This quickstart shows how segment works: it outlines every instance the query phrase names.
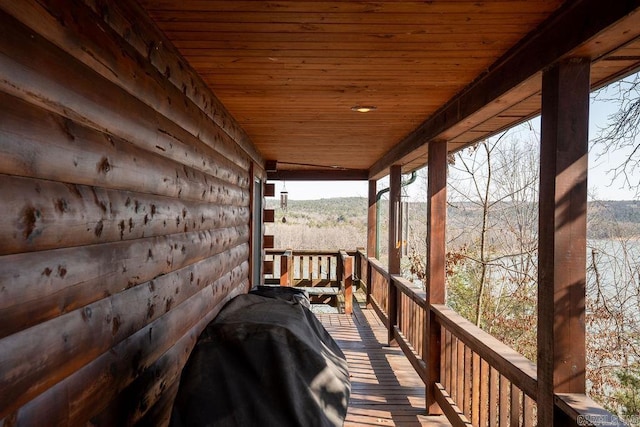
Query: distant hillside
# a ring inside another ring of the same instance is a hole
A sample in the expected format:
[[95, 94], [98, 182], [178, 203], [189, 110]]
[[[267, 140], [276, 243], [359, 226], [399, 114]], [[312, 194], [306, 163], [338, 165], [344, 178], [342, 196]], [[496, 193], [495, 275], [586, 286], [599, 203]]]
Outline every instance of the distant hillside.
[[286, 211], [280, 208], [280, 201], [276, 198], [267, 200], [267, 208], [275, 209], [275, 223], [266, 225], [266, 233], [274, 235], [275, 247], [280, 248], [313, 249], [353, 249], [366, 246], [367, 212], [367, 199], [359, 197], [334, 198], [315, 200], [289, 200]]
[[[287, 211], [282, 211], [278, 198], [267, 198], [267, 208], [275, 209], [276, 215], [275, 223], [267, 225], [267, 234], [275, 235], [275, 246], [279, 248], [326, 249], [365, 247], [366, 243], [367, 211], [367, 199], [362, 197], [349, 197], [347, 198], [331, 198], [315, 200], [289, 200]], [[635, 236], [640, 236], [640, 201], [595, 201], [588, 204], [589, 238], [600, 239]], [[450, 207], [448, 211], [450, 224], [469, 224], [472, 228], [480, 218], [481, 210], [468, 203], [461, 208]], [[426, 216], [426, 203], [412, 202], [410, 208], [410, 221], [423, 223]], [[381, 222], [382, 232], [386, 234], [386, 221], [388, 205], [384, 200], [381, 209]], [[283, 216], [287, 222], [282, 222]], [[414, 227], [419, 230], [423, 228]]]
[[[366, 223], [367, 207], [367, 199], [360, 197], [347, 197], [345, 198], [333, 198], [314, 200], [289, 200], [286, 215], [287, 221], [295, 223], [306, 223], [314, 226], [318, 225], [325, 226], [338, 225], [345, 222], [356, 222], [364, 218]], [[277, 220], [282, 218], [283, 212], [278, 199], [267, 199], [267, 208], [276, 210]]]
[[595, 201], [589, 203], [588, 210], [588, 218], [589, 224], [594, 226], [589, 227], [589, 238], [603, 238], [601, 239], [623, 237], [640, 236], [640, 201]]
[[640, 201], [631, 200], [633, 201], [597, 201], [589, 203], [589, 210], [597, 210], [598, 212], [607, 211], [611, 218], [619, 222], [636, 223], [636, 224], [640, 223]]

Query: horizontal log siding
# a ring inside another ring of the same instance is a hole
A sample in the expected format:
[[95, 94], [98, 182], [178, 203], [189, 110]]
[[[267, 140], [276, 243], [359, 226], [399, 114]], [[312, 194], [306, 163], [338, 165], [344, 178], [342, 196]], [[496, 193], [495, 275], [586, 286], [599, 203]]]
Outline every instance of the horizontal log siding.
[[[0, 233], [0, 425], [130, 425], [140, 423], [166, 424], [183, 366], [200, 332], [230, 298], [249, 289], [251, 163], [261, 160], [244, 133], [171, 48], [162, 45], [162, 38], [136, 6], [119, 1], [117, 8], [91, 1], [29, 0], [20, 1], [0, 0], [0, 198], [3, 206]], [[132, 37], [131, 21], [138, 24]]]

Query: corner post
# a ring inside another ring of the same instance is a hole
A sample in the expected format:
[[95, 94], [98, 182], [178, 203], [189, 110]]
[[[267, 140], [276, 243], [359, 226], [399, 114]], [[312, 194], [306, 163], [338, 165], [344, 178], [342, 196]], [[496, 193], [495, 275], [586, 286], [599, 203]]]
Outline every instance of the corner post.
[[446, 219], [447, 197], [446, 187], [447, 181], [447, 142], [431, 142], [428, 146], [428, 179], [427, 222], [426, 297], [428, 305], [428, 312], [425, 316], [425, 335], [423, 353], [427, 364], [426, 405], [428, 414], [434, 415], [442, 413], [435, 396], [435, 384], [440, 382], [441, 356], [441, 328], [431, 310], [432, 304], [444, 304], [445, 300], [446, 229]]
[[342, 250], [340, 252], [340, 256], [342, 267], [342, 274], [341, 283], [344, 288], [344, 296], [345, 300], [344, 313], [349, 315], [353, 313], [353, 291], [352, 287], [353, 283], [353, 258], [348, 255], [346, 251]]
[[560, 414], [555, 410], [554, 393], [585, 393], [585, 328], [584, 324], [586, 291], [586, 240], [588, 124], [590, 77], [590, 59], [575, 58], [560, 62], [544, 72], [542, 84], [542, 123], [540, 166], [538, 301], [538, 423], [545, 426], [564, 425]]
[[292, 268], [292, 250], [286, 250], [280, 257], [280, 286], [292, 286], [291, 278]]

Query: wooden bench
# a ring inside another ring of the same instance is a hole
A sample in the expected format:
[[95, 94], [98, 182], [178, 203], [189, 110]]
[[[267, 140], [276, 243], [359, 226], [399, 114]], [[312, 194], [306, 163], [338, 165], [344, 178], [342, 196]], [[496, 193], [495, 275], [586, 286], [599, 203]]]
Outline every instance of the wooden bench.
[[340, 288], [336, 287], [296, 287], [296, 289], [301, 289], [306, 291], [311, 298], [311, 296], [326, 297], [335, 297], [336, 303], [336, 307], [340, 313], [344, 313], [345, 302], [345, 298], [344, 293]]
[[315, 296], [335, 296], [340, 293], [340, 289], [337, 287], [295, 287], [296, 289], [300, 289], [306, 291], [310, 296], [314, 295]]
[[308, 287], [296, 286], [293, 288], [301, 290], [306, 291], [309, 296], [310, 297], [314, 296], [319, 297], [335, 297], [336, 305], [340, 313], [344, 313], [345, 302], [345, 298], [344, 293], [340, 288], [336, 287]]

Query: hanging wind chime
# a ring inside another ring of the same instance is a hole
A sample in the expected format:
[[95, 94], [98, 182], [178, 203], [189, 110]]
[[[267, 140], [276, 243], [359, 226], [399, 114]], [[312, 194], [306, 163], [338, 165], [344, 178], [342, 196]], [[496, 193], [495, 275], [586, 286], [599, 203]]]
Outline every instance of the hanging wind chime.
[[281, 192], [280, 193], [280, 206], [283, 211], [283, 215], [282, 220], [283, 223], [286, 223], [286, 218], [285, 213], [287, 209], [288, 201], [288, 193], [286, 190], [286, 184], [283, 184], [283, 188]]

